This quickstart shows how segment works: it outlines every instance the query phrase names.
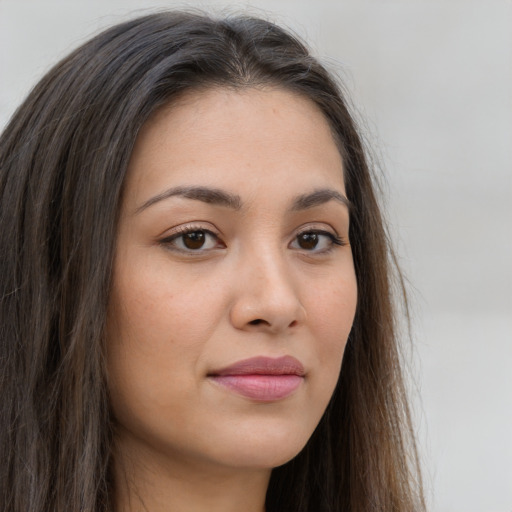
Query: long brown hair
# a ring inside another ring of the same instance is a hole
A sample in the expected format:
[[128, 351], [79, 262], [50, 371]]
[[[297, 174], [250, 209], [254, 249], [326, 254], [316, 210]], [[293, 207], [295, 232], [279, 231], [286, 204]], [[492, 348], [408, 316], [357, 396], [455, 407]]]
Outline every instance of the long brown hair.
[[12, 118], [0, 140], [0, 503], [4, 512], [106, 512], [111, 505], [110, 457], [113, 434], [104, 367], [104, 331], [119, 208], [124, 177], [137, 134], [149, 115], [185, 90], [215, 86], [240, 88], [273, 85], [297, 92], [315, 102], [330, 122], [344, 160], [347, 195], [354, 206], [351, 216], [351, 236], [359, 296], [355, 321], [347, 344], [339, 381], [329, 405], [310, 441], [296, 458], [273, 471], [267, 495], [267, 512], [322, 512], [419, 511], [424, 509], [415, 445], [402, 374], [393, 307], [390, 250], [363, 144], [338, 84], [297, 38], [268, 21], [241, 16], [218, 19], [198, 13], [164, 12], [126, 22], [102, 32], [54, 67], [38, 84]]

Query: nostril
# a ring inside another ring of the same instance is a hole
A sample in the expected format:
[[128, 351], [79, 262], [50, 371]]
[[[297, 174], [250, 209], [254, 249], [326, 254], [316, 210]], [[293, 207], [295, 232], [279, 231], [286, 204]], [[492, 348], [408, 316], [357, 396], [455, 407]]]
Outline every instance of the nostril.
[[261, 319], [256, 319], [249, 322], [250, 325], [260, 325], [261, 323], [265, 323], [265, 321]]

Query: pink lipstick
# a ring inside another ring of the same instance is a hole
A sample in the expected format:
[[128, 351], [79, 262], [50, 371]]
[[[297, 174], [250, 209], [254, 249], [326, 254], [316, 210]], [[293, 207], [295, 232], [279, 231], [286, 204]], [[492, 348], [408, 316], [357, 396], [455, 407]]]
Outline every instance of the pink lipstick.
[[223, 369], [212, 372], [209, 377], [218, 384], [252, 400], [263, 402], [271, 402], [283, 399], [292, 394], [302, 383], [305, 373], [303, 365], [296, 359], [290, 356], [285, 356], [277, 358], [271, 358], [261, 356], [240, 361]]

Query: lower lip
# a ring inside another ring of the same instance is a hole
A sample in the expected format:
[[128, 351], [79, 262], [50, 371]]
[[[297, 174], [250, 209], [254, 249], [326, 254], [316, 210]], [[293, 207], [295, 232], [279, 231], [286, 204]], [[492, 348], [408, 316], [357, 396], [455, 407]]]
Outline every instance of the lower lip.
[[215, 376], [211, 377], [213, 381], [243, 396], [257, 401], [266, 402], [270, 402], [280, 400], [289, 396], [299, 387], [304, 378], [297, 375], [264, 375], [252, 374], [250, 375], [235, 375]]

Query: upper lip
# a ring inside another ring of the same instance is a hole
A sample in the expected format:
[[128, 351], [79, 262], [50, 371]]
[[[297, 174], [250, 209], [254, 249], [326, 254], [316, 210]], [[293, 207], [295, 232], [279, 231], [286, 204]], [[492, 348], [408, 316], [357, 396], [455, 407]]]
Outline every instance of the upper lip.
[[276, 358], [261, 356], [251, 358], [239, 361], [222, 369], [213, 371], [208, 375], [213, 376], [246, 375], [293, 375], [304, 376], [305, 372], [303, 365], [295, 358], [291, 356], [284, 356]]

